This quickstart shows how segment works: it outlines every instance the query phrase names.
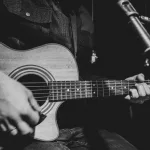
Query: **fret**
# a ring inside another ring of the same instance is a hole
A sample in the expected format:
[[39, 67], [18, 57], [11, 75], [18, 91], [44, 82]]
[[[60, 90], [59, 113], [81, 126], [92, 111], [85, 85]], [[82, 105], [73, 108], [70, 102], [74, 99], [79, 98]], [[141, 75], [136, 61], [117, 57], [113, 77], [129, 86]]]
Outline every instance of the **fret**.
[[86, 92], [86, 97], [89, 98], [91, 97], [91, 81], [87, 81], [85, 82], [86, 84], [86, 88], [85, 86]]
[[86, 86], [87, 96], [88, 98], [91, 97], [91, 91], [90, 93], [91, 89], [91, 85], [90, 81], [86, 81]]
[[84, 98], [82, 96], [82, 90], [81, 92], [82, 86], [82, 84], [79, 80], [79, 88], [80, 98]]
[[103, 80], [103, 87], [102, 85], [103, 91], [103, 93], [104, 97], [109, 95], [109, 89], [108, 80], [104, 80], [106, 81]]
[[99, 97], [99, 85], [97, 80], [96, 82], [97, 94], [96, 96]]
[[126, 95], [129, 91], [128, 85], [129, 81], [122, 81], [123, 85], [123, 94], [125, 94], [126, 92]]
[[86, 98], [85, 85], [84, 87], [85, 81], [81, 81], [81, 86], [80, 90], [81, 88], [82, 98]]
[[114, 95], [114, 92], [116, 95], [116, 90], [115, 92], [116, 86], [116, 82], [112, 80], [113, 81], [107, 80], [104, 82], [102, 82], [106, 84], [103, 85], [104, 91], [104, 96], [109, 96]]
[[84, 81], [85, 94], [86, 99], [88, 97], [87, 94], [87, 89], [88, 87], [86, 85], [86, 81]]
[[92, 88], [92, 97], [95, 97], [96, 92], [95, 91], [95, 85], [94, 81], [90, 82], [93, 84], [91, 84]]
[[75, 99], [79, 98], [78, 95], [79, 87], [78, 86], [79, 82], [77, 80], [74, 85], [75, 89], [74, 94]]
[[90, 97], [93, 97], [93, 92], [92, 81], [90, 83]]
[[78, 82], [75, 82], [75, 97], [77, 100], [78, 96]]
[[76, 90], [77, 96], [76, 94], [77, 98], [80, 98], [82, 96], [80, 95], [81, 93], [80, 89], [81, 91], [80, 86], [80, 82], [81, 81], [77, 82], [77, 86]]
[[87, 85], [88, 83], [88, 98], [91, 98], [92, 96], [92, 81], [88, 81]]
[[115, 97], [116, 95], [116, 81], [115, 83]]
[[67, 99], [68, 98], [67, 95], [67, 90], [66, 81], [64, 81], [64, 98]]
[[69, 96], [70, 94], [70, 99], [72, 99], [72, 91], [71, 80], [69, 83], [69, 90], [70, 88], [69, 93], [70, 91]]
[[103, 92], [102, 96], [104, 97], [104, 81], [102, 79], [102, 94]]
[[63, 99], [62, 94], [62, 82], [60, 82], [60, 98]]
[[67, 99], [70, 99], [70, 94], [71, 96], [70, 91], [70, 82], [68, 81], [65, 82], [66, 88], [66, 95]]
[[57, 100], [61, 100], [61, 88], [60, 84], [61, 82], [60, 81], [56, 83], [57, 95]]
[[127, 82], [128, 84], [128, 96], [130, 92], [129, 81]]
[[77, 88], [77, 81], [75, 81], [75, 83], [73, 85], [73, 96], [76, 100], [77, 96], [76, 97], [77, 94], [77, 90], [76, 92]]
[[61, 84], [61, 92], [63, 101], [65, 98], [66, 100], [66, 96], [65, 92], [66, 88], [64, 83], [66, 82], [64, 81], [62, 81]]
[[116, 95], [116, 81], [112, 81], [110, 82], [109, 80], [110, 86], [109, 88], [110, 92], [110, 96], [112, 94], [113, 96], [114, 92]]
[[87, 84], [87, 96], [88, 98], [92, 97], [91, 90], [92, 92], [91, 85], [91, 81], [88, 81]]
[[110, 81], [108, 79], [108, 85], [109, 95], [110, 97]]
[[121, 90], [122, 96], [124, 94], [123, 91], [123, 85], [122, 80], [120, 81], [121, 85]]

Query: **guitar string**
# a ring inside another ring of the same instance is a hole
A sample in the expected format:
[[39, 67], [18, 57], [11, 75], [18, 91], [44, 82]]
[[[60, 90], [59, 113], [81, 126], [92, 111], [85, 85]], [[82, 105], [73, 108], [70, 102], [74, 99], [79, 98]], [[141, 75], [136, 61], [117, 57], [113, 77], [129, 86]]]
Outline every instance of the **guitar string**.
[[[74, 86], [72, 87], [77, 86], [91, 86], [92, 85], [92, 87], [96, 87], [95, 86], [91, 84], [89, 84], [83, 85], [85, 84], [81, 85], [82, 84], [78, 85], [77, 84], [73, 85], [52, 85], [50, 86], [57, 87], [63, 87]], [[97, 84], [97, 86], [101, 87], [106, 86], [104, 87], [109, 86], [122, 86], [120, 87], [125, 86], [129, 85], [127, 84], [119, 84], [109, 85], [105, 85]], [[40, 86], [25, 86], [28, 87], [48, 87], [48, 85], [43, 85], [45, 86], [38, 85]], [[128, 84], [131, 86], [135, 86], [135, 84]], [[23, 83], [23, 85], [24, 85], [24, 84]]]
[[[126, 79], [123, 83], [120, 81], [115, 80], [111, 81], [108, 81], [107, 79], [107, 81], [109, 85], [105, 85], [107, 84], [103, 82], [105, 81], [76, 81], [78, 82], [72, 81], [53, 81], [51, 82], [52, 84], [55, 83], [55, 85], [52, 85], [52, 88], [57, 88], [57, 89], [52, 89], [53, 93], [52, 91], [50, 95], [49, 94], [50, 90], [51, 89], [45, 89], [31, 90], [36, 92], [40, 90], [48, 90], [49, 92], [47, 93], [33, 93], [36, 94], [47, 94], [50, 96], [47, 96], [35, 97], [36, 99], [39, 98], [52, 98], [53, 101], [53, 98], [64, 97], [68, 96], [69, 97], [73, 98], [79, 97], [79, 98], [84, 96], [85, 98], [89, 96], [90, 94], [86, 93], [87, 96], [84, 95], [86, 94], [80, 94], [82, 93], [77, 94], [77, 92], [82, 92], [82, 90], [77, 91], [73, 91], [62, 94], [62, 89], [58, 89], [58, 88], [59, 87], [63, 88], [65, 87], [71, 89], [69, 90], [80, 88], [84, 88], [80, 86], [87, 86], [84, 87], [86, 92], [92, 92], [92, 90], [90, 90], [94, 88], [97, 89], [104, 89], [102, 90], [98, 90], [98, 93], [96, 93], [98, 96], [101, 91], [101, 97], [102, 95], [109, 96], [114, 96], [126, 94], [129, 94], [129, 92], [121, 91], [120, 93], [118, 89], [116, 89], [116, 88], [120, 88], [120, 90], [126, 90], [128, 89], [122, 87], [125, 86], [123, 87], [130, 86], [135, 86], [136, 81], [126, 81]], [[46, 83], [44, 82], [25, 82], [24, 85], [34, 83], [34, 84], [41, 83]], [[39, 85], [41, 86], [27, 86], [27, 88], [36, 87], [48, 87], [48, 84], [47, 86], [43, 86]], [[91, 86], [91, 83], [93, 83], [95, 82], [97, 86], [95, 87], [87, 87], [88, 86]], [[115, 90], [114, 87], [112, 90], [110, 83], [112, 84], [113, 82], [113, 87], [115, 86]], [[75, 86], [79, 86], [79, 87], [72, 88], [71, 86]], [[74, 97], [71, 95], [69, 95], [74, 93], [75, 95]], [[51, 95], [52, 94], [60, 94], [59, 96], [57, 95]], [[149, 83], [149, 80], [146, 80], [144, 81]], [[72, 82], [75, 82], [74, 85], [71, 85]], [[111, 93], [113, 90], [117, 93]], [[46, 101], [44, 100], [36, 100], [39, 101]], [[101, 85], [104, 87], [99, 87], [99, 85]], [[62, 85], [63, 84], [61, 83], [65, 83], [65, 85]], [[110, 92], [108, 92], [104, 91], [107, 90]], [[114, 84], [114, 81], [118, 81], [116, 82]], [[68, 84], [69, 82], [69, 85], [66, 85], [66, 83]], [[62, 84], [61, 85], [57, 85], [60, 84]], [[91, 96], [94, 97], [94, 95]], [[66, 100], [66, 98], [63, 99]], [[79, 85], [76, 84], [78, 83]], [[111, 87], [106, 87], [109, 86]], [[58, 91], [61, 90], [60, 92]], [[90, 93], [92, 94], [94, 93]], [[95, 97], [97, 97], [96, 95]], [[86, 85], [85, 84], [86, 82]], [[103, 84], [100, 84], [101, 83]], [[111, 92], [110, 91], [111, 90]]]
[[[55, 85], [50, 86], [51, 89], [52, 86], [53, 90], [66, 89], [79, 89], [77, 88], [81, 89], [79, 88], [83, 89], [92, 88], [98, 89], [96, 88], [101, 89], [99, 88], [104, 89], [108, 89], [113, 90], [115, 88], [125, 89], [129, 86], [127, 85], [113, 85], [115, 86], [111, 85], [113, 86], [107, 85], [101, 86], [97, 85], [99, 86], [92, 86], [89, 84], [88, 86], [87, 84], [85, 88], [85, 85], [77, 85], [79, 86], [75, 85], [72, 85], [72, 88], [70, 85], [66, 86], [68, 85], [61, 86], [63, 85], [57, 85], [53, 86]], [[49, 86], [25, 86], [28, 88], [34, 88], [32, 87], [36, 88], [39, 87], [43, 89], [39, 89], [37, 90], [47, 90], [48, 87], [49, 89]], [[135, 86], [135, 84], [130, 84], [129, 87], [130, 88]], [[44, 89], [42, 88], [46, 88]], [[77, 87], [74, 87], [75, 86]]]
[[[111, 96], [116, 96], [130, 94], [127, 92], [123, 92], [125, 93], [119, 92], [117, 93], [111, 93], [111, 94], [109, 93], [105, 93], [105, 95], [101, 94], [95, 95], [91, 94], [93, 93], [89, 94], [84, 95], [86, 94], [82, 94], [68, 95], [65, 94], [65, 95], [60, 94], [59, 96], [57, 95], [49, 95], [49, 94], [46, 96], [41, 96], [39, 97], [35, 96], [35, 99], [42, 98], [50, 98], [50, 100], [55, 100], [56, 99], [57, 100], [61, 98], [62, 100], [62, 98], [67, 99], [72, 98], [70, 99], [81, 98], [90, 98], [95, 97], [95, 98], [99, 96], [103, 96], [101, 97], [106, 96], [104, 97]], [[39, 101], [46, 101], [44, 100], [36, 100]]]
[[[57, 93], [61, 92], [59, 93], [64, 92], [68, 93], [73, 92], [71, 93], [76, 92], [88, 92], [93, 91], [93, 92], [97, 89], [93, 90], [90, 88], [86, 88], [86, 90], [74, 90], [70, 89], [68, 92], [66, 89], [61, 90], [60, 88], [59, 90], [57, 89], [53, 90], [55, 89], [49, 89], [51, 90], [47, 89], [44, 89], [40, 90], [42, 89], [35, 90], [31, 90], [32, 92], [43, 91], [48, 92], [46, 93], [39, 93], [39, 92], [35, 94], [46, 94], [50, 92], [53, 93]], [[129, 89], [124, 89], [120, 88], [122, 89], [103, 89], [105, 90], [101, 89], [98, 89], [99, 92], [103, 92], [104, 90], [104, 92], [111, 91], [124, 91]]]
[[[119, 86], [117, 85], [122, 86], [127, 86], [128, 85], [133, 86], [137, 83], [114, 83], [110, 85], [111, 84], [105, 84], [107, 83], [103, 84], [99, 84], [99, 83], [95, 85], [91, 84], [92, 83], [82, 84], [84, 83], [80, 84], [73, 83], [75, 84], [68, 84], [70, 83], [66, 84], [63, 84], [63, 85], [59, 83], [55, 84], [52, 83], [51, 87], [52, 86], [59, 87], [60, 85], [60, 87], [75, 86], [89, 86], [87, 85], [91, 86], [92, 85], [92, 87], [97, 86], [97, 85], [100, 86]], [[43, 85], [37, 85], [39, 86], [35, 85], [31, 85], [27, 86], [24, 84], [22, 85], [25, 85], [27, 87], [46, 87], [51, 85], [45, 85], [41, 86]]]
[[[84, 84], [86, 82], [86, 83], [90, 82], [95, 83], [93, 82], [97, 83], [101, 82], [106, 83], [106, 82], [111, 83], [125, 83], [123, 82], [127, 83], [131, 83], [135, 82], [136, 84], [136, 81], [126, 80], [102, 80], [98, 81], [100, 80], [94, 81], [93, 80], [89, 81], [49, 81], [49, 83], [63, 83], [67, 82], [70, 83], [68, 82], [73, 83], [71, 82], [78, 83], [83, 83]], [[24, 84], [38, 83], [47, 83], [45, 82], [20, 82]], [[143, 82], [148, 82], [149, 84], [150, 80], [150, 79], [146, 80]]]
[[[120, 91], [125, 90], [127, 90], [132, 87], [126, 88], [127, 87], [123, 88], [122, 86], [115, 86], [114, 88], [110, 87], [74, 87], [76, 88], [69, 87], [63, 88], [61, 85], [59, 89], [57, 85], [56, 88], [53, 86], [52, 89], [47, 89], [48, 87], [44, 89], [34, 89], [30, 91], [34, 92], [38, 92], [38, 93], [33, 93], [36, 94], [46, 94], [48, 93], [40, 93], [38, 91], [46, 91], [44, 92], [48, 91], [49, 94], [50, 91], [53, 91], [50, 93], [57, 93], [66, 91], [67, 93], [74, 92], [81, 92], [79, 91], [84, 92], [84, 91], [88, 92], [93, 91], [97, 89], [98, 89], [99, 92], [103, 92], [104, 90], [104, 92], [109, 91], [117, 91], [115, 92], [122, 90]], [[31, 86], [26, 87], [28, 88]], [[69, 90], [69, 91], [66, 90], [70, 89]], [[41, 87], [40, 85], [39, 87]]]

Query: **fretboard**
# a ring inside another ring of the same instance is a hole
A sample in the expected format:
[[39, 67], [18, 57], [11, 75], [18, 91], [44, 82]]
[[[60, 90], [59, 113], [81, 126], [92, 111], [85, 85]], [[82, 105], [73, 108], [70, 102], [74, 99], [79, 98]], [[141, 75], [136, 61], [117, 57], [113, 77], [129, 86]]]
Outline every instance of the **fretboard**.
[[[49, 83], [49, 85], [50, 99], [55, 101], [56, 100], [63, 100], [74, 99], [91, 98], [112, 96], [121, 95], [125, 95], [129, 94], [129, 90], [134, 87], [136, 83], [135, 81], [117, 80], [103, 80], [99, 81], [99, 80], [97, 81], [53, 81]], [[145, 82], [149, 84], [150, 81], [148, 80]]]

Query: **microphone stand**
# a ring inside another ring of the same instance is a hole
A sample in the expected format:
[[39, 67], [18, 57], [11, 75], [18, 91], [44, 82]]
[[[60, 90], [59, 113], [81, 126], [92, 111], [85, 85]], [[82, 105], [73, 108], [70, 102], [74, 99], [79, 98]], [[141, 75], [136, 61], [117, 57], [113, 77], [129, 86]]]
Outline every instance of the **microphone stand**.
[[139, 14], [135, 9], [131, 3], [130, 4], [129, 0], [119, 0], [118, 3], [118, 4], [125, 13], [129, 18], [132, 24], [142, 40], [143, 41], [146, 48], [144, 52], [144, 56], [145, 60], [144, 65], [146, 67], [150, 66], [150, 59], [149, 61], [150, 53], [150, 36], [149, 34], [142, 24], [139, 19]]

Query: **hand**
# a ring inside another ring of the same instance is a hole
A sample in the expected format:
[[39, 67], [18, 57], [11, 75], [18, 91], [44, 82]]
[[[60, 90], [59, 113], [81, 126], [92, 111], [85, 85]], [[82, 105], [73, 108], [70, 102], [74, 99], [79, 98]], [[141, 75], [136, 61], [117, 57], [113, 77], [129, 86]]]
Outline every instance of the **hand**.
[[126, 80], [137, 81], [139, 82], [135, 84], [135, 88], [131, 89], [130, 88], [130, 92], [131, 94], [126, 96], [125, 99], [132, 100], [134, 100], [135, 103], [141, 103], [139, 104], [145, 103], [143, 102], [150, 99], [150, 89], [146, 83], [144, 83], [144, 76], [143, 74], [140, 74], [136, 75], [132, 77], [127, 78]]
[[21, 134], [19, 135], [24, 135], [29, 134], [33, 132], [33, 127], [37, 124], [39, 120], [39, 116], [40, 108], [37, 103], [32, 94], [31, 91], [24, 87], [23, 85], [16, 81], [10, 78], [6, 75], [4, 73], [0, 72], [0, 130], [3, 132], [10, 132], [10, 134], [14, 135]]

